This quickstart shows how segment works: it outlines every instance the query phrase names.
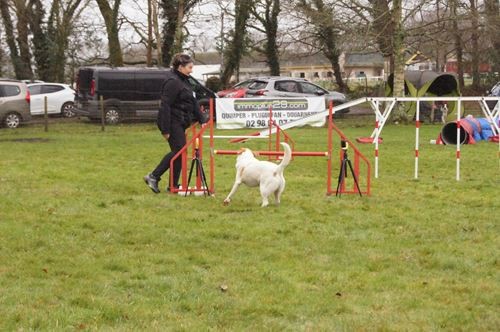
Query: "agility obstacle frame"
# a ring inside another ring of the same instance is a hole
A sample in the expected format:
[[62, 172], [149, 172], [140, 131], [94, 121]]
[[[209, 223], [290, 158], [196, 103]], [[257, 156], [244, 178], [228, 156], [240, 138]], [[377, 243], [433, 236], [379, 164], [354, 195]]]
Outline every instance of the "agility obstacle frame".
[[[371, 166], [368, 160], [333, 122], [334, 112], [333, 102], [330, 104], [326, 112], [328, 117], [327, 146], [326, 151], [295, 151], [295, 141], [286, 132], [284, 128], [280, 127], [273, 118], [272, 107], [269, 108], [269, 114], [268, 129], [263, 131], [246, 135], [214, 135], [214, 101], [212, 98], [209, 103], [209, 122], [198, 131], [195, 124], [187, 132], [187, 143], [171, 160], [170, 167], [172, 171], [176, 159], [181, 158], [182, 167], [181, 174], [181, 185], [178, 189], [174, 187], [173, 172], [170, 172], [170, 185], [169, 189], [171, 193], [201, 193], [207, 190], [212, 196], [215, 192], [215, 155], [238, 155], [242, 150], [216, 150], [215, 145], [215, 139], [229, 139], [231, 143], [243, 142], [252, 139], [268, 139], [268, 151], [251, 151], [258, 156], [266, 156], [270, 159], [278, 159], [283, 156], [284, 152], [279, 150], [281, 141], [289, 143], [292, 150], [292, 157], [327, 157], [327, 164], [326, 195], [333, 195], [339, 192], [345, 194], [360, 194], [353, 182], [353, 189], [347, 189], [345, 182], [338, 191], [332, 187], [333, 133], [337, 134], [341, 140], [347, 141], [354, 152], [354, 170], [356, 178], [360, 180], [360, 164], [364, 163], [366, 167], [366, 177], [364, 185], [365, 189], [361, 189], [361, 194], [370, 195], [371, 181]], [[201, 180], [197, 172], [195, 186], [187, 188], [187, 161], [190, 149], [192, 158], [198, 142], [200, 160], [203, 155], [203, 138], [208, 138], [210, 151], [208, 188], [203, 188]], [[341, 159], [343, 151], [339, 149]], [[189, 133], [191, 134], [188, 140]]]
[[[360, 98], [334, 107], [334, 113], [355, 106], [366, 103], [370, 105], [375, 114], [375, 127], [370, 137], [374, 146], [374, 174], [375, 178], [379, 178], [379, 143], [380, 135], [394, 108], [398, 102], [416, 102], [415, 127], [416, 127], [415, 140], [415, 155], [414, 178], [418, 180], [419, 174], [419, 162], [420, 128], [421, 124], [420, 117], [420, 101], [457, 101], [457, 118], [456, 122], [457, 128], [456, 157], [456, 180], [460, 181], [460, 170], [461, 152], [460, 131], [461, 123], [462, 103], [475, 101], [479, 103], [481, 110], [487, 119], [494, 134], [499, 135], [500, 133], [499, 123], [500, 119], [500, 97], [454, 97], [434, 96], [432, 97], [370, 97]], [[309, 121], [317, 120], [327, 115], [328, 110], [285, 124], [280, 128], [283, 130], [302, 125]], [[496, 106], [491, 110], [487, 104], [487, 101], [497, 101]], [[498, 155], [500, 159], [500, 140], [498, 146]], [[254, 135], [260, 135], [266, 131], [262, 131]]]

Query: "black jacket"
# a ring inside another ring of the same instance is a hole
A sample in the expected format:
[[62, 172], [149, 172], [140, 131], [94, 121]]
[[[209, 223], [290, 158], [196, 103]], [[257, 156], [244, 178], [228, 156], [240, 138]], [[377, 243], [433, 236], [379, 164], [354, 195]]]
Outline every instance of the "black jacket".
[[161, 105], [158, 114], [157, 123], [158, 127], [162, 134], [170, 134], [171, 125], [174, 121], [186, 128], [188, 128], [193, 122], [205, 123], [206, 119], [200, 111], [200, 107], [187, 76], [172, 68], [166, 75], [166, 79], [163, 84], [161, 94]]

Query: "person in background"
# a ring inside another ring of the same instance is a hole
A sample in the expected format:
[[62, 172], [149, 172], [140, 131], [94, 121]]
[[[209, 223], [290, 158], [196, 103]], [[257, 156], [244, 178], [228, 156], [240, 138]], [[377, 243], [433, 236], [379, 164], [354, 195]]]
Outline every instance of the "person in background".
[[[168, 142], [171, 151], [165, 155], [156, 168], [150, 173], [143, 178], [148, 187], [155, 193], [160, 193], [158, 185], [164, 173], [169, 169], [171, 160], [182, 148], [186, 143], [185, 130], [196, 122], [202, 124], [208, 121], [201, 112], [196, 96], [188, 79], [193, 70], [193, 60], [188, 54], [177, 54], [173, 57], [171, 70], [167, 74], [166, 79], [163, 84], [161, 94], [161, 105], [158, 113], [157, 124], [162, 135]], [[180, 157], [174, 161], [173, 168], [169, 171], [173, 172], [173, 184], [177, 189], [179, 186], [179, 180], [182, 164]]]

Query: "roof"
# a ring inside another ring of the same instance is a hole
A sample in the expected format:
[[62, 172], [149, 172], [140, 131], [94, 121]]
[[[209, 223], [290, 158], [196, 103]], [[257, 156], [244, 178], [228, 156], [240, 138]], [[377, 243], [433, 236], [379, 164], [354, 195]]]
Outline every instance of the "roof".
[[418, 51], [410, 57], [406, 62], [406, 65], [410, 65], [420, 63], [431, 61], [430, 58], [421, 53], [421, 52]]
[[120, 67], [100, 66], [83, 66], [85, 67], [80, 67], [80, 69], [89, 69], [103, 71], [165, 71], [169, 70], [169, 68], [159, 67]]
[[[282, 70], [292, 67], [331, 67], [331, 63], [322, 53], [310, 54], [301, 54], [285, 52], [280, 55], [280, 66]], [[240, 64], [240, 73], [249, 72], [254, 72], [259, 69], [263, 72], [268, 72], [269, 69], [265, 55], [254, 52], [253, 53], [242, 57]], [[194, 55], [195, 65], [206, 64], [220, 64], [220, 56], [218, 52], [207, 52], [203, 53], [198, 53]], [[218, 72], [214, 72], [214, 74], [218, 74]]]
[[355, 52], [353, 53], [347, 53], [345, 57], [345, 62], [344, 67], [377, 67], [384, 68], [384, 59], [383, 55], [379, 52]]

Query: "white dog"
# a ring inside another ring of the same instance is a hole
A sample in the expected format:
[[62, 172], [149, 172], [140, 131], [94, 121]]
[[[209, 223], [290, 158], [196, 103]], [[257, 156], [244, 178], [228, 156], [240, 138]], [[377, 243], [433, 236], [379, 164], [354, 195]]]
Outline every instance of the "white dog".
[[285, 179], [283, 175], [284, 170], [291, 160], [292, 153], [288, 143], [281, 143], [285, 150], [283, 160], [278, 164], [267, 161], [263, 161], [256, 159], [253, 153], [250, 149], [243, 149], [237, 158], [236, 165], [236, 179], [231, 191], [224, 201], [224, 205], [228, 205], [231, 201], [231, 198], [236, 191], [239, 185], [243, 183], [250, 187], [260, 186], [260, 190], [262, 198], [262, 207], [268, 206], [269, 202], [268, 197], [274, 193], [276, 205], [280, 204], [280, 198], [285, 188]]

